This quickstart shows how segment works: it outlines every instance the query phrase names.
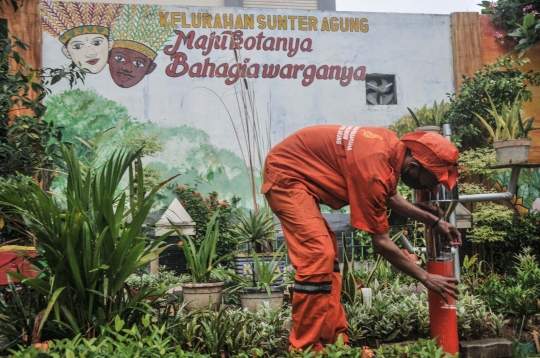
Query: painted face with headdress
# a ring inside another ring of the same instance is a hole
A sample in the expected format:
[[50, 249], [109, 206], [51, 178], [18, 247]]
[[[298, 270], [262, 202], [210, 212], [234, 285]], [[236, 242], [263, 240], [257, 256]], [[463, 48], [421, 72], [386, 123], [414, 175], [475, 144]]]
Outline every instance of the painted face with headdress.
[[45, 31], [58, 38], [63, 45], [62, 50], [63, 54], [81, 68], [86, 69], [91, 73], [97, 73], [101, 71], [108, 61], [109, 51], [113, 48], [114, 42], [109, 35], [110, 30], [124, 5], [120, 4], [86, 3], [55, 1], [42, 0], [42, 24]]
[[110, 73], [113, 80], [117, 85], [123, 88], [128, 88], [133, 86], [140, 82], [145, 76], [153, 72], [157, 66], [154, 62], [157, 52], [174, 33], [174, 28], [167, 26], [161, 26], [159, 22], [159, 11], [162, 10], [159, 6], [141, 5], [125, 5], [112, 31], [112, 36], [115, 41], [108, 60]]

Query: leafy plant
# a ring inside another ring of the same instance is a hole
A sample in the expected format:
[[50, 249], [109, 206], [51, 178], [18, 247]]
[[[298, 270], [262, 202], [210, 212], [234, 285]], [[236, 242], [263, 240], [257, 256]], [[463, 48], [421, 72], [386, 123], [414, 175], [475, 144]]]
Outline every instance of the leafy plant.
[[504, 0], [496, 1], [482, 1], [479, 5], [483, 7], [482, 14], [490, 14], [494, 23], [503, 30], [507, 34], [496, 33], [496, 40], [512, 43], [514, 47], [512, 52], [517, 52], [520, 57], [536, 43], [540, 40], [540, 30], [539, 21], [536, 15], [540, 11], [540, 7], [536, 1]]
[[421, 339], [417, 342], [404, 345], [396, 344], [392, 346], [385, 345], [375, 350], [377, 357], [384, 358], [406, 357], [415, 358], [442, 358], [459, 357], [459, 353], [452, 355], [444, 352], [443, 347], [437, 347], [437, 338], [434, 339]]
[[153, 288], [151, 289], [156, 289], [166, 287], [178, 285], [185, 282], [185, 276], [177, 276], [174, 271], [166, 270], [166, 266], [159, 266], [157, 274], [149, 274], [145, 273], [139, 274], [133, 274], [129, 276], [126, 280], [126, 285], [130, 288], [135, 290]]
[[[213, 191], [204, 196], [198, 190], [199, 180], [192, 185], [188, 184], [181, 185], [176, 188], [175, 192], [179, 200], [189, 214], [192, 220], [196, 222], [196, 234], [193, 238], [196, 247], [198, 247], [206, 236], [209, 221], [214, 213], [219, 212], [218, 216], [216, 220], [219, 224], [219, 236], [215, 254], [219, 257], [224, 256], [236, 249], [238, 241], [230, 231], [233, 220], [240, 212], [237, 206], [241, 199], [233, 195], [229, 200], [220, 200], [218, 191]], [[223, 261], [223, 264], [228, 267], [232, 267], [232, 259]]]
[[271, 242], [276, 239], [271, 235], [279, 231], [274, 228], [277, 224], [272, 216], [265, 210], [260, 210], [258, 211], [249, 211], [249, 213], [241, 216], [234, 221], [230, 230], [233, 235], [239, 240], [239, 245], [243, 245], [247, 244], [248, 252], [257, 252], [272, 251]]
[[391, 125], [387, 127], [395, 132], [400, 137], [405, 134], [413, 132], [415, 128], [423, 126], [441, 126], [445, 120], [445, 115], [451, 105], [443, 100], [439, 104], [434, 100], [432, 107], [428, 108], [426, 104], [422, 108], [413, 110], [407, 108], [410, 114], [404, 115]]
[[498, 141], [522, 138], [526, 138], [534, 120], [534, 116], [523, 120], [520, 113], [524, 102], [520, 98], [520, 94], [518, 94], [513, 102], [509, 105], [503, 104], [500, 109], [500, 111], [498, 111], [489, 93], [487, 95], [491, 105], [491, 109], [487, 109], [488, 113], [495, 119], [495, 126], [493, 129], [486, 119], [482, 117], [477, 113], [473, 112], [486, 128], [493, 139], [493, 141]]
[[[40, 258], [33, 263], [44, 272], [44, 277], [26, 279], [18, 273], [9, 273], [47, 297], [48, 305], [38, 326], [38, 335], [47, 320], [52, 319], [74, 335], [81, 334], [90, 338], [97, 334], [97, 327], [109, 325], [117, 314], [123, 319], [128, 319], [139, 310], [145, 310], [145, 298], [150, 295], [159, 296], [163, 291], [142, 292], [132, 296], [124, 281], [138, 269], [156, 258], [164, 248], [161, 244], [166, 235], [153, 241], [147, 240], [142, 230], [144, 222], [150, 210], [152, 197], [166, 182], [162, 183], [145, 197], [142, 192], [135, 193], [134, 169], [133, 164], [140, 151], [119, 151], [109, 158], [103, 168], [90, 168], [82, 172], [77, 155], [73, 149], [62, 146], [62, 153], [69, 172], [65, 197], [66, 211], [60, 209], [60, 200], [50, 195], [34, 184], [6, 185], [0, 193], [0, 204], [6, 206], [11, 213], [21, 215], [25, 220], [29, 230], [36, 236]], [[128, 193], [117, 189], [124, 174], [129, 174]], [[140, 160], [136, 169], [140, 176], [137, 185], [142, 186], [142, 165]]]
[[505, 231], [496, 229], [493, 225], [496, 222], [506, 221], [507, 223], [511, 223], [513, 214], [513, 212], [505, 206], [493, 203], [479, 203], [476, 207], [473, 217], [474, 228], [468, 231], [468, 237], [472, 242], [477, 243], [500, 241], [504, 240], [507, 235]]
[[284, 276], [285, 272], [280, 270], [280, 264], [283, 260], [286, 252], [285, 247], [285, 242], [272, 254], [271, 260], [267, 260], [264, 255], [259, 256], [254, 250], [253, 255], [253, 266], [251, 267], [252, 275], [250, 278], [246, 277], [234, 276], [240, 282], [233, 290], [240, 288], [255, 287], [259, 290], [265, 289], [269, 296], [271, 295], [271, 286], [276, 286], [279, 280]]
[[212, 215], [212, 216], [207, 225], [206, 234], [199, 247], [197, 247], [192, 239], [188, 236], [183, 234], [177, 230], [178, 235], [183, 236], [184, 240], [179, 242], [180, 249], [182, 250], [186, 258], [191, 278], [191, 283], [205, 283], [210, 282], [212, 270], [219, 270], [215, 266], [220, 262], [226, 259], [230, 254], [216, 258], [216, 247], [220, 233], [219, 228], [219, 223], [217, 219], [219, 216], [219, 210]]
[[445, 117], [453, 130], [452, 142], [467, 149], [486, 146], [486, 139], [489, 135], [486, 131], [476, 125], [477, 121], [476, 113], [485, 119], [493, 127], [496, 121], [487, 110], [492, 108], [487, 96], [488, 92], [497, 110], [502, 106], [513, 102], [520, 92], [523, 102], [531, 101], [532, 93], [527, 87], [527, 83], [535, 86], [540, 84], [540, 72], [529, 71], [524, 72], [519, 68], [530, 61], [526, 58], [519, 60], [507, 57], [498, 57], [496, 62], [484, 64], [484, 70], [479, 70], [471, 77], [463, 77], [463, 82], [459, 89], [459, 95], [453, 94], [449, 96], [450, 102], [450, 107]]

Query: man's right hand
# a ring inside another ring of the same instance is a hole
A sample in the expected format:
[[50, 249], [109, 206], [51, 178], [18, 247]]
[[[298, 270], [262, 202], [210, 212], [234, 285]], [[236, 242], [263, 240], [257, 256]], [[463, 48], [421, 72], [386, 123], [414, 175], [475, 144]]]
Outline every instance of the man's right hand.
[[425, 287], [441, 296], [447, 304], [450, 304], [446, 295], [447, 294], [456, 299], [458, 298], [459, 291], [456, 286], [459, 282], [456, 278], [450, 277], [446, 277], [438, 275], [428, 273], [427, 277], [422, 283]]

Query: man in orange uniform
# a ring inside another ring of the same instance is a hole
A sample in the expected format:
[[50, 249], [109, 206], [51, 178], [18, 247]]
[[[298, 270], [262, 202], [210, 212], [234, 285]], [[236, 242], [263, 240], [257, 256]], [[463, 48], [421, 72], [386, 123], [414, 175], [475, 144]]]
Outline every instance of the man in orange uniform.
[[371, 233], [374, 250], [397, 268], [421, 282], [429, 289], [442, 295], [449, 294], [457, 299], [456, 279], [429, 274], [407, 258], [388, 237], [387, 208], [433, 227], [452, 242], [461, 242], [460, 234], [456, 227], [413, 205], [397, 194], [396, 188], [400, 178], [407, 185], [414, 189], [430, 188], [440, 183], [450, 189], [456, 184], [458, 150], [446, 139], [438, 134], [419, 132], [408, 134], [399, 139], [394, 132], [384, 128], [330, 125], [306, 127], [274, 146], [266, 158], [262, 190], [273, 212], [280, 220], [292, 265], [296, 270], [292, 308], [293, 325], [290, 337], [291, 349], [304, 349], [312, 345], [312, 351], [322, 351], [324, 344], [335, 343], [340, 333], [348, 343], [346, 317], [340, 301], [341, 283], [336, 235], [321, 214], [318, 204], [324, 204], [336, 210], [350, 204], [350, 220], [352, 227]]

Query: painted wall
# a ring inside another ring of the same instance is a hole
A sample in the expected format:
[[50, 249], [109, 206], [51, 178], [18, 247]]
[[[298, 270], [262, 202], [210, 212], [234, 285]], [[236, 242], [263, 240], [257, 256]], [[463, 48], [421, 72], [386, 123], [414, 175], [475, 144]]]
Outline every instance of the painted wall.
[[[247, 143], [241, 132], [244, 104], [239, 99], [240, 85], [253, 91], [257, 116], [262, 126], [271, 126], [271, 142], [276, 143], [289, 134], [303, 127], [318, 124], [374, 125], [387, 126], [408, 112], [406, 107], [419, 108], [425, 104], [443, 100], [453, 89], [453, 81], [450, 16], [377, 13], [359, 13], [268, 9], [129, 5], [42, 1], [43, 47], [43, 67], [57, 67], [75, 62], [91, 71], [83, 84], [71, 89], [64, 83], [55, 85], [47, 103], [49, 117], [66, 126], [67, 136], [90, 138], [99, 131], [116, 125], [128, 117], [127, 123], [106, 143], [125, 142], [124, 136], [132, 135], [136, 125], [144, 134], [157, 133], [165, 145], [165, 152], [146, 161], [166, 174], [183, 173], [179, 182], [193, 180], [198, 173], [212, 180], [211, 187], [228, 195], [237, 194], [246, 199], [242, 204], [249, 206], [249, 187], [241, 149]], [[397, 103], [392, 105], [368, 104], [369, 99], [381, 103], [391, 94]], [[375, 91], [382, 85], [387, 91], [384, 98]], [[389, 75], [387, 80], [369, 77], [377, 74]]]

